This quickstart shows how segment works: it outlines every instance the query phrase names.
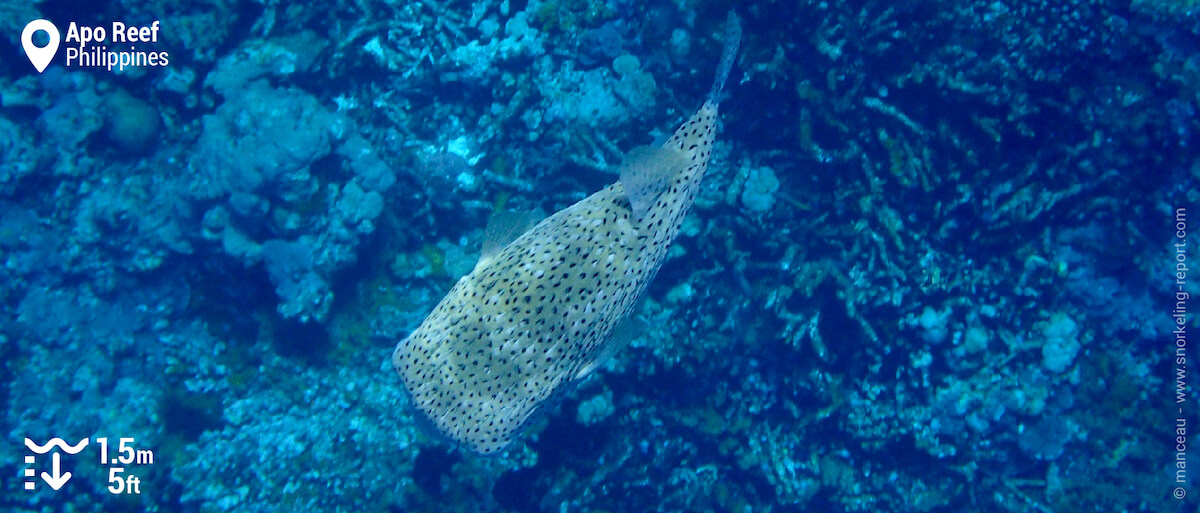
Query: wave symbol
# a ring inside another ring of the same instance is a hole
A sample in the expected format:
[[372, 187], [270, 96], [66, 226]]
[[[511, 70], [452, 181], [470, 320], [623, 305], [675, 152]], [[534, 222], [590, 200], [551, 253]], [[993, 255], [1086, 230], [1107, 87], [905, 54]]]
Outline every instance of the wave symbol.
[[28, 438], [24, 440], [26, 447], [31, 451], [37, 454], [44, 454], [48, 452], [56, 446], [61, 450], [67, 454], [74, 455], [78, 453], [89, 444], [89, 438], [82, 439], [74, 446], [69, 445], [60, 438], [55, 437], [44, 445], [40, 446]]

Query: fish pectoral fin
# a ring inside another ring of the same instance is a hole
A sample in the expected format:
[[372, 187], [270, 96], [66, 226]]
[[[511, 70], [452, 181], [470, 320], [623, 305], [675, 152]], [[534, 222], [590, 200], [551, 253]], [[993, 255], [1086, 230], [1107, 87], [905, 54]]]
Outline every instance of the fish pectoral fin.
[[627, 153], [623, 158], [620, 170], [620, 181], [628, 198], [636, 220], [641, 220], [657, 198], [667, 187], [673, 178], [687, 167], [689, 161], [685, 154], [679, 149], [671, 147], [660, 147], [640, 146]]
[[523, 234], [530, 230], [545, 217], [544, 212], [536, 211], [498, 211], [493, 213], [489, 219], [483, 234], [481, 254], [477, 267], [489, 260]]
[[615, 326], [613, 331], [603, 346], [595, 353], [595, 357], [589, 362], [579, 369], [575, 376], [575, 380], [581, 380], [591, 374], [602, 364], [627, 345], [636, 337], [646, 330], [647, 324], [639, 319], [628, 317]]

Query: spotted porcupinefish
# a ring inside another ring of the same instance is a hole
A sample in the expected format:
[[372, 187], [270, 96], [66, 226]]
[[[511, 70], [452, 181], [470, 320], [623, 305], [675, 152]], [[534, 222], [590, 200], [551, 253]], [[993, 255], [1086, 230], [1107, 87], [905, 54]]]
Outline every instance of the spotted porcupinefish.
[[740, 22], [731, 11], [727, 25], [724, 50], [714, 83], [704, 104], [659, 147], [637, 147], [623, 158], [618, 181], [528, 228], [519, 217], [499, 216], [488, 223], [482, 255], [472, 272], [460, 279], [415, 331], [397, 345], [391, 359], [415, 407], [438, 432], [476, 452], [486, 454], [505, 449], [544, 406], [594, 370], [627, 336], [628, 317], [661, 265], [698, 191], [712, 153], [720, 95], [740, 42]]

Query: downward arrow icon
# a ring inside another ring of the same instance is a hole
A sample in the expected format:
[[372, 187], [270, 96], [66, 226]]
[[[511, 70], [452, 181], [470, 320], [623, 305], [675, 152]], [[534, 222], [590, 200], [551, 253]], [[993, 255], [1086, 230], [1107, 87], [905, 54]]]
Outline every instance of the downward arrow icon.
[[60, 475], [60, 455], [57, 451], [52, 454], [52, 467], [53, 475], [43, 471], [41, 474], [42, 479], [56, 491], [60, 489], [73, 475], [69, 472]]

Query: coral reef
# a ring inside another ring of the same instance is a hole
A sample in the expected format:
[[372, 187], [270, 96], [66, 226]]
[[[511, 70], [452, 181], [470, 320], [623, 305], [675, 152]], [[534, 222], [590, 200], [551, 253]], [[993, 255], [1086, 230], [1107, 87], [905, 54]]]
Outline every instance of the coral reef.
[[[1176, 248], [1180, 207], [1189, 240], [1199, 198], [1200, 14], [1194, 1], [1069, 0], [660, 2], [618, 0], [254, 2], [121, 0], [86, 8], [46, 1], [0, 6], [11, 50], [0, 68], [0, 402], [8, 443], [0, 444], [0, 471], [23, 477], [23, 438], [131, 437], [155, 454], [154, 464], [126, 468], [143, 481], [140, 496], [110, 494], [106, 466], [94, 458], [66, 457], [72, 478], [62, 490], [24, 490], [19, 476], [0, 482], [0, 509], [7, 511], [713, 511], [1195, 511], [1199, 485], [1193, 471], [1176, 484], [1176, 419], [1198, 425], [1194, 388], [1177, 382], [1176, 357], [1193, 367], [1194, 344], [1177, 354], [1175, 330], [1197, 331], [1195, 275], [1175, 284], [1177, 258], [1193, 262], [1195, 244]], [[418, 427], [387, 357], [476, 259], [486, 219], [496, 210], [557, 210], [617, 179], [623, 153], [666, 137], [705, 97], [722, 44], [719, 28], [731, 6], [744, 18], [745, 40], [722, 103], [721, 135], [699, 198], [638, 313], [650, 325], [626, 350], [564, 396], [511, 449], [492, 459], [472, 456]], [[61, 56], [38, 75], [19, 53], [21, 24], [36, 18], [93, 25], [160, 21], [171, 65], [120, 73], [66, 67]], [[1187, 316], [1170, 317], [1181, 300]]]

